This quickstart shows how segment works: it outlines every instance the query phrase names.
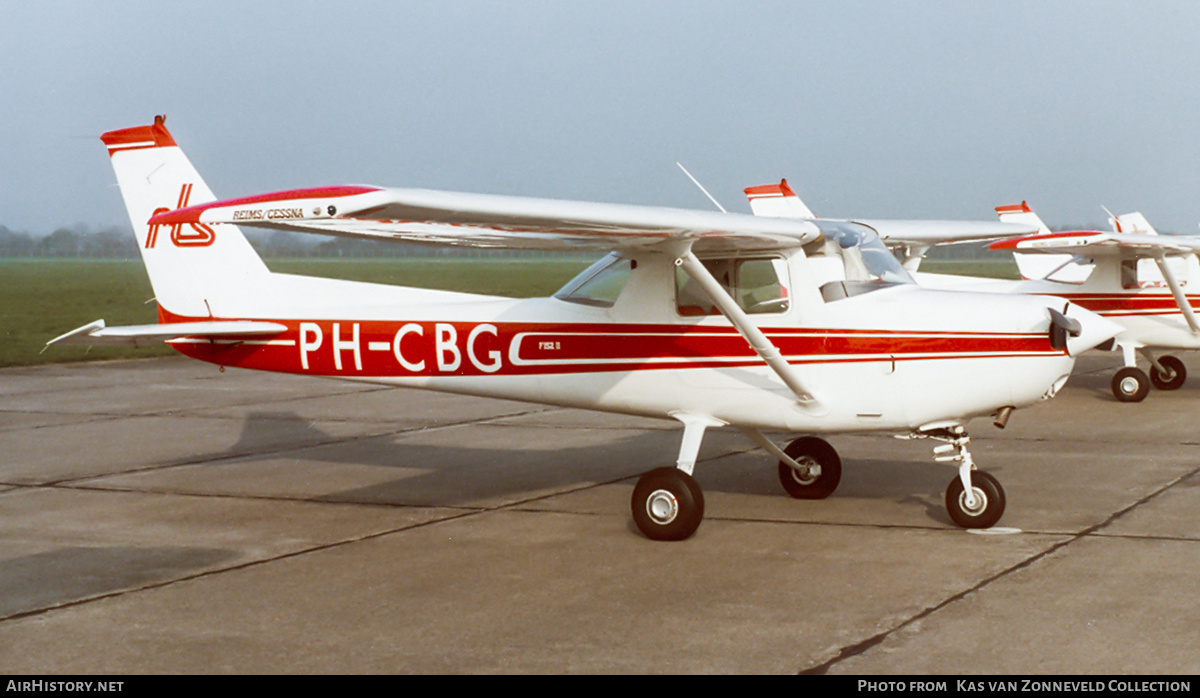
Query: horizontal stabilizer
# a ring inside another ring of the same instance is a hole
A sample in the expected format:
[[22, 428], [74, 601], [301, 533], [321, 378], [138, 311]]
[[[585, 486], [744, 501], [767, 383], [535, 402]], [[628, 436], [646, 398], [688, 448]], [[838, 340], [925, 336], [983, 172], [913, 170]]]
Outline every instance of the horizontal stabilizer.
[[112, 327], [106, 327], [105, 320], [97, 320], [46, 342], [48, 346], [53, 344], [142, 346], [159, 342], [168, 342], [182, 338], [222, 340], [252, 337], [268, 337], [284, 332], [288, 327], [279, 323], [259, 321], [226, 321], [220, 320]]

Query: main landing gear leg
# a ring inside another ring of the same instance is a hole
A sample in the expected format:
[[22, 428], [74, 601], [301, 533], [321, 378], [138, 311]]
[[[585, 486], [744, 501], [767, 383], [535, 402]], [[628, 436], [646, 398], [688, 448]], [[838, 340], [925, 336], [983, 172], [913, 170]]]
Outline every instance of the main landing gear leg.
[[949, 483], [945, 497], [947, 510], [953, 522], [963, 528], [988, 528], [995, 524], [1003, 515], [1006, 503], [1005, 493], [998, 481], [988, 473], [976, 470], [973, 458], [968, 448], [970, 439], [964, 427], [956, 426], [914, 434], [918, 438], [931, 438], [945, 443], [934, 448], [934, 460], [959, 463], [959, 475]]
[[676, 466], [658, 468], [642, 475], [637, 482], [631, 500], [631, 510], [635, 523], [645, 536], [653, 540], [678, 541], [690, 537], [701, 523], [704, 511], [704, 500], [702, 491], [692, 474], [705, 429], [712, 426], [723, 426], [723, 422], [706, 418], [687, 415], [675, 415], [684, 425], [684, 432]]

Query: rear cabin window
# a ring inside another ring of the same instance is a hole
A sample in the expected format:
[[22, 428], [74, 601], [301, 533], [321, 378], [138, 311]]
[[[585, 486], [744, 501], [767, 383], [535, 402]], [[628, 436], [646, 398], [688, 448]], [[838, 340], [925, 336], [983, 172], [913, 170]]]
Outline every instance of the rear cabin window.
[[[788, 279], [785, 261], [781, 258], [702, 259], [705, 267], [747, 314], [779, 313], [786, 312], [789, 306]], [[677, 310], [681, 316], [704, 316], [721, 314], [718, 309], [694, 280], [682, 268], [676, 267], [676, 288]]]

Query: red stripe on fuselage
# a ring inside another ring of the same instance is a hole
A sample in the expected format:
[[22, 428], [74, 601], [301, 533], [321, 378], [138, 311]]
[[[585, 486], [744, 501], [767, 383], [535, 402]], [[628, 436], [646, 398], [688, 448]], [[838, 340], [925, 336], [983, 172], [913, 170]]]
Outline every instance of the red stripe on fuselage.
[[[1171, 292], [1155, 290], [1147, 292], [1132, 291], [1128, 293], [1093, 293], [1055, 294], [1098, 314], [1112, 316], [1182, 314]], [[1188, 295], [1187, 300], [1192, 307], [1200, 309], [1200, 295]]]
[[[757, 366], [763, 362], [734, 328], [673, 325], [396, 321], [273, 320], [289, 327], [278, 336], [250, 339], [189, 338], [172, 343], [184, 355], [227, 366], [315, 375], [355, 377], [525, 375], [583, 373], [652, 369]], [[1055, 356], [1064, 352], [1050, 348], [1048, 333], [959, 333], [786, 328], [764, 330], [791, 363], [851, 363], [867, 361], [901, 361], [1002, 356]], [[168, 322], [188, 320], [160, 311], [160, 317]]]

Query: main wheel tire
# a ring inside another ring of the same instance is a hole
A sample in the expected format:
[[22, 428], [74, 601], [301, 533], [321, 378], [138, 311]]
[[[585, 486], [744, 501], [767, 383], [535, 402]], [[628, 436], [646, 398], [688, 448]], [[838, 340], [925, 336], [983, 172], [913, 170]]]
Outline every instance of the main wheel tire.
[[779, 478], [783, 487], [791, 497], [799, 499], [823, 499], [832, 494], [839, 484], [842, 470], [840, 458], [834, 448], [822, 439], [814, 437], [802, 437], [793, 441], [784, 449], [784, 453], [802, 465], [808, 466], [815, 471], [807, 475], [800, 473], [783, 461], [779, 461]]
[[1159, 370], [1152, 365], [1149, 374], [1150, 381], [1157, 390], [1174, 390], [1180, 388], [1186, 380], [1186, 368], [1181, 360], [1173, 356], [1164, 356], [1159, 358], [1157, 363], [1164, 368], [1165, 372]]
[[996, 479], [988, 473], [980, 471], [971, 471], [972, 488], [976, 497], [975, 507], [967, 507], [966, 495], [961, 478], [957, 477], [949, 484], [945, 497], [947, 510], [954, 523], [963, 528], [988, 528], [995, 524], [1004, 513], [1006, 502], [1004, 490]]
[[1145, 399], [1150, 389], [1149, 378], [1146, 373], [1135, 367], [1124, 367], [1116, 372], [1112, 380], [1112, 392], [1119, 401], [1126, 402], [1139, 402]]
[[668, 541], [684, 540], [694, 533], [702, 521], [704, 510], [704, 500], [702, 490], [693, 477], [676, 468], [662, 467], [646, 473], [637, 481], [631, 500], [631, 510], [635, 523], [645, 536], [653, 540]]

